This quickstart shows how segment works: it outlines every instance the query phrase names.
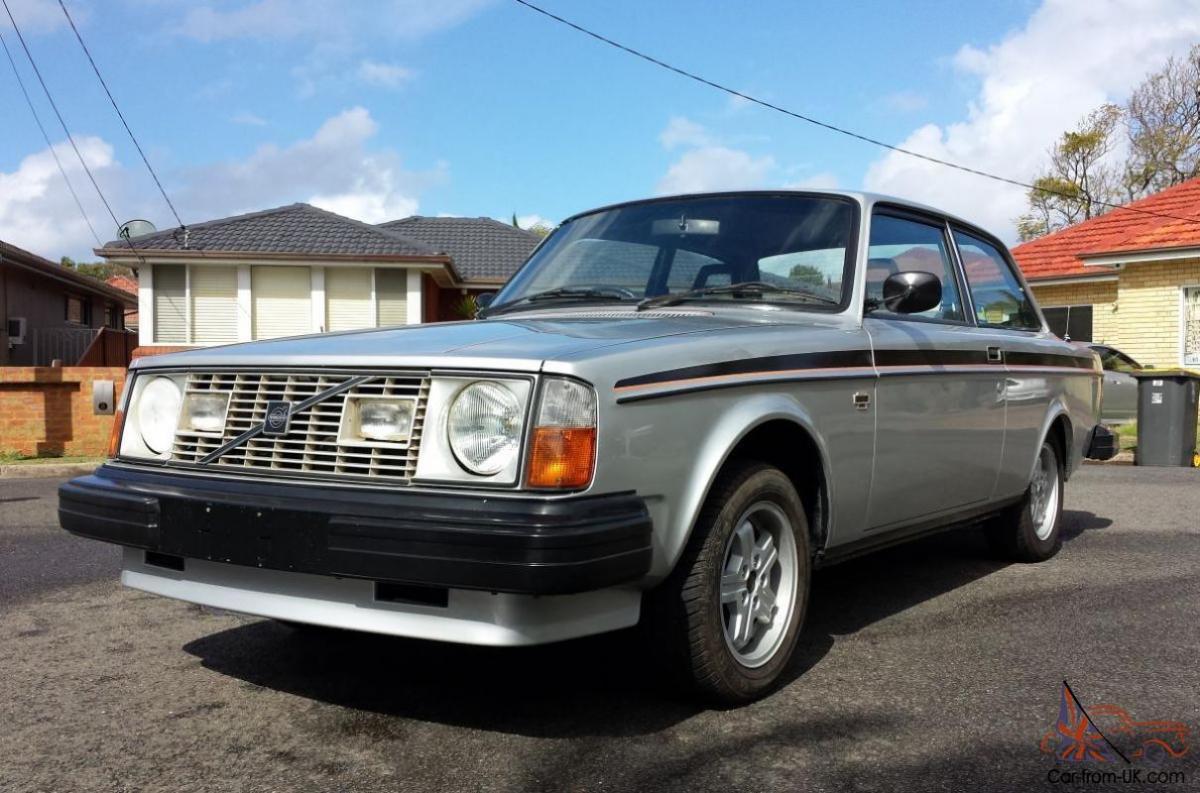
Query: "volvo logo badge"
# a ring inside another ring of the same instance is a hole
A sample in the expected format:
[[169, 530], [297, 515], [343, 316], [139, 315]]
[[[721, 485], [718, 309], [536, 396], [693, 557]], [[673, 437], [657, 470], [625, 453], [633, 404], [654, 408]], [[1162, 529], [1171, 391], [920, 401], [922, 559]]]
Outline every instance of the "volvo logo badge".
[[286, 434], [289, 428], [291, 409], [291, 403], [284, 401], [267, 401], [266, 415], [261, 433], [266, 436], [278, 436]]

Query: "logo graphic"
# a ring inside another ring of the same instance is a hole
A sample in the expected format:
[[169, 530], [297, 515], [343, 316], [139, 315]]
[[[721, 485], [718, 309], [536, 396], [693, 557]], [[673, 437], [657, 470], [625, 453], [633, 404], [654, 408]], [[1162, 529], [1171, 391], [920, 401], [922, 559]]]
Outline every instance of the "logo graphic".
[[1135, 721], [1124, 708], [1110, 704], [1097, 704], [1086, 710], [1067, 683], [1063, 680], [1058, 718], [1054, 726], [1041, 738], [1040, 751], [1053, 755], [1059, 763], [1122, 763], [1127, 765], [1137, 761], [1159, 764], [1184, 757], [1189, 751], [1190, 728], [1185, 723], [1174, 721]]
[[262, 434], [266, 436], [277, 436], [286, 434], [290, 425], [291, 403], [284, 401], [267, 401], [266, 414], [263, 426]]

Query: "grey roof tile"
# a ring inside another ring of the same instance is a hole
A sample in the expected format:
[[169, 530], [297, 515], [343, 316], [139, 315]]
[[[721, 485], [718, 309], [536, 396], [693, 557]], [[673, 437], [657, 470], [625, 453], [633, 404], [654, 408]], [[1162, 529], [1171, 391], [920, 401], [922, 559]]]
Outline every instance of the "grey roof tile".
[[[158, 251], [193, 251], [239, 253], [284, 253], [318, 255], [361, 255], [430, 256], [439, 253], [433, 247], [401, 234], [302, 203], [189, 225], [185, 249], [183, 231], [172, 229], [134, 238], [133, 245], [139, 249]], [[105, 243], [100, 252], [106, 254], [128, 254], [130, 246], [124, 239]]]
[[540, 240], [539, 236], [491, 218], [437, 217], [414, 216], [381, 224], [380, 227], [420, 241], [440, 252], [447, 254], [453, 259], [455, 268], [465, 280], [505, 281], [512, 276], [528, 257]]

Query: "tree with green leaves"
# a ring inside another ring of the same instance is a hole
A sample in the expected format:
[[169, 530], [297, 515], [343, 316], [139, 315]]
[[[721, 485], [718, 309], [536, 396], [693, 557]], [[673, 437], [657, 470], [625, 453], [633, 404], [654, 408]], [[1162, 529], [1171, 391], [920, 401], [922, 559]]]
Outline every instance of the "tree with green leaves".
[[114, 276], [121, 275], [133, 278], [133, 272], [131, 268], [104, 262], [75, 262], [72, 258], [64, 256], [60, 258], [60, 263], [63, 267], [100, 281], [106, 281]]
[[1018, 233], [1023, 242], [1101, 214], [1106, 210], [1105, 204], [1119, 202], [1122, 197], [1121, 167], [1112, 162], [1111, 155], [1117, 143], [1115, 133], [1122, 119], [1122, 108], [1108, 103], [1087, 115], [1075, 130], [1065, 132], [1049, 151], [1050, 165], [1046, 172], [1036, 178], [1027, 196], [1029, 211], [1017, 219]]
[[1134, 200], [1200, 176], [1200, 44], [1196, 44], [1184, 58], [1170, 57], [1160, 70], [1147, 76], [1122, 107], [1107, 103], [1084, 118], [1076, 129], [1065, 133], [1049, 150], [1050, 167], [1035, 180], [1027, 195], [1028, 211], [1017, 219], [1018, 234], [1023, 242], [1101, 214], [1111, 208], [1104, 205]]

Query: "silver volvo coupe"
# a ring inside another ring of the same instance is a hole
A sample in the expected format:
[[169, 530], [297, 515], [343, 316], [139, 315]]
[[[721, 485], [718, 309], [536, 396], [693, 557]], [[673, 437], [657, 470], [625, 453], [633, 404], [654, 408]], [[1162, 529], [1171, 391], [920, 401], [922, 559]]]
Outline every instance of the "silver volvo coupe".
[[1113, 435], [1097, 424], [1102, 382], [1097, 356], [1052, 336], [1007, 250], [985, 231], [933, 209], [874, 195], [832, 192], [745, 192], [662, 198], [600, 208], [565, 220], [473, 321], [263, 341], [136, 360], [107, 464], [60, 489], [60, 520], [67, 531], [125, 546], [122, 583], [147, 592], [294, 623], [486, 645], [540, 644], [643, 624], [647, 640], [674, 677], [714, 700], [739, 703], [761, 695], [777, 681], [801, 635], [813, 568], [952, 526], [982, 526], [996, 552], [1027, 563], [1051, 558], [1059, 548], [1064, 483], [1085, 457], [1112, 457]]

